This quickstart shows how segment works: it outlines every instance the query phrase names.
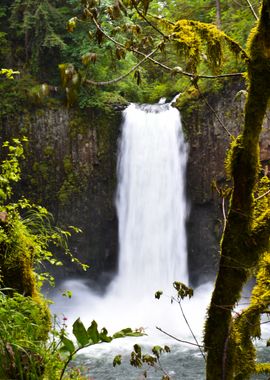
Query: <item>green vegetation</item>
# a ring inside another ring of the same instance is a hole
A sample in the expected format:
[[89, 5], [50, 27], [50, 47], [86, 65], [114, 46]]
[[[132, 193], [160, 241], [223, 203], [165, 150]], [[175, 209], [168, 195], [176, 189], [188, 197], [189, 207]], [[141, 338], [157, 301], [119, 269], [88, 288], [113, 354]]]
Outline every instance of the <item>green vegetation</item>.
[[[98, 12], [86, 2], [84, 6], [84, 13], [91, 24], [96, 27], [96, 32], [99, 36], [99, 44], [104, 40], [114, 41], [115, 49], [121, 48], [143, 58], [140, 64], [147, 60], [168, 71], [172, 74], [190, 77], [195, 89], [200, 92], [198, 82], [202, 79], [211, 79], [220, 78], [219, 72], [229, 67], [223, 60], [223, 56], [227, 56], [231, 62], [233, 55], [241, 59], [242, 64], [238, 66], [241, 70], [246, 66], [248, 71], [248, 95], [245, 110], [245, 120], [242, 134], [232, 143], [230, 157], [228, 161], [233, 185], [228, 215], [221, 242], [221, 254], [220, 265], [206, 323], [205, 334], [206, 365], [207, 380], [217, 380], [248, 379], [256, 370], [255, 351], [250, 337], [260, 336], [258, 322], [262, 313], [268, 308], [270, 301], [263, 289], [258, 290], [263, 283], [260, 273], [255, 293], [264, 298], [263, 310], [252, 302], [250, 308], [237, 319], [233, 318], [233, 309], [241, 295], [242, 288], [251, 274], [251, 270], [258, 270], [261, 257], [268, 248], [269, 242], [269, 208], [255, 220], [254, 215], [254, 194], [257, 188], [259, 165], [259, 138], [270, 95], [269, 88], [270, 79], [269, 72], [269, 42], [267, 37], [270, 31], [270, 0], [262, 1], [259, 19], [249, 36], [245, 51], [239, 43], [211, 24], [198, 21], [181, 19], [175, 22], [158, 17], [158, 12], [153, 15], [154, 10], [150, 1], [130, 2], [123, 8], [120, 3], [114, 8], [105, 10], [98, 8]], [[111, 31], [120, 18], [124, 23], [126, 15], [130, 11], [130, 20], [135, 13], [149, 25], [141, 31], [135, 15], [128, 29], [140, 29], [140, 38], [130, 38], [125, 27], [117, 31], [117, 39]], [[161, 55], [155, 60], [151, 57], [159, 50], [180, 58], [181, 66], [169, 67], [161, 61]], [[156, 32], [151, 41], [144, 50], [141, 44], [150, 27]], [[137, 83], [141, 82], [141, 73], [138, 65], [134, 65]], [[101, 15], [110, 17], [110, 23], [101, 22]], [[96, 82], [96, 86], [115, 83], [115, 80], [105, 82]], [[256, 16], [252, 7], [248, 3], [252, 17]], [[244, 73], [235, 72], [235, 76], [244, 77]], [[84, 83], [95, 84], [92, 80], [85, 79]], [[260, 372], [268, 368], [260, 365]], [[248, 322], [254, 327], [247, 329]], [[209, 75], [209, 69], [215, 75]], [[74, 75], [78, 75], [74, 68]], [[230, 72], [227, 76], [234, 75]], [[119, 80], [124, 79], [119, 75]], [[252, 320], [247, 320], [248, 315]]]
[[[78, 352], [83, 348], [103, 342], [110, 342], [114, 339], [129, 336], [142, 336], [141, 332], [133, 332], [129, 327], [109, 336], [105, 327], [99, 332], [95, 320], [87, 330], [78, 318], [73, 325], [73, 333], [77, 343], [76, 347], [68, 336], [65, 323], [59, 328], [52, 321], [52, 317], [48, 307], [49, 301], [43, 298], [40, 290], [45, 280], [53, 282], [53, 277], [40, 271], [41, 267], [47, 262], [54, 265], [63, 265], [53, 255], [51, 251], [51, 245], [59, 246], [65, 249], [65, 253], [70, 256], [72, 261], [80, 264], [86, 270], [86, 266], [82, 264], [69, 252], [66, 240], [70, 233], [53, 226], [50, 215], [45, 208], [32, 204], [25, 198], [12, 202], [10, 198], [14, 197], [13, 184], [19, 181], [21, 176], [19, 161], [23, 154], [22, 142], [15, 138], [12, 143], [4, 142], [2, 155], [5, 156], [0, 166], [0, 181], [1, 185], [0, 200], [0, 331], [0, 379], [49, 379], [74, 379], [74, 369], [69, 370], [68, 366]], [[85, 378], [77, 373], [76, 380]]]
[[[75, 0], [57, 1], [5, 0], [0, 7], [0, 58], [1, 66], [0, 77], [0, 109], [3, 125], [16, 111], [25, 117], [18, 133], [18, 119], [12, 118], [16, 129], [9, 134], [15, 137], [12, 143], [4, 143], [0, 171], [0, 324], [0, 372], [1, 378], [38, 379], [62, 379], [69, 363], [81, 348], [116, 338], [135, 334], [127, 328], [109, 338], [105, 329], [98, 331], [95, 321], [87, 330], [78, 319], [73, 326], [77, 346], [66, 335], [65, 329], [53, 330], [47, 301], [41, 296], [40, 287], [50, 275], [40, 272], [40, 266], [45, 262], [61, 265], [51, 254], [51, 245], [62, 246], [69, 256], [66, 240], [70, 233], [56, 228], [47, 210], [30, 202], [26, 198], [17, 199], [13, 189], [21, 175], [18, 159], [23, 156], [22, 143], [16, 138], [29, 130], [30, 110], [59, 107], [65, 102], [70, 107], [77, 105], [83, 110], [94, 107], [110, 114], [112, 105], [132, 101], [157, 101], [160, 96], [172, 96], [178, 91], [186, 92], [186, 98], [196, 98], [201, 92], [214, 90], [217, 85], [208, 86], [205, 81], [235, 76], [241, 78], [247, 76], [243, 71], [248, 71], [248, 95], [245, 110], [245, 121], [242, 134], [232, 143], [226, 164], [233, 184], [227, 219], [221, 242], [220, 266], [206, 322], [204, 339], [207, 356], [207, 380], [248, 380], [253, 373], [270, 372], [269, 363], [257, 364], [253, 338], [260, 337], [260, 315], [269, 314], [269, 201], [262, 189], [269, 188], [266, 177], [258, 184], [259, 162], [259, 137], [270, 96], [270, 46], [268, 37], [270, 32], [270, 1], [261, 1], [259, 21], [255, 23], [254, 15], [247, 3], [241, 5], [223, 0], [219, 2], [222, 11], [218, 18], [219, 29], [215, 26], [217, 10], [213, 1], [200, 0], [175, 2], [139, 1], [120, 1], [103, 3], [83, 1], [81, 8]], [[88, 167], [82, 167], [80, 172], [75, 172], [73, 158], [67, 153], [61, 165], [64, 174], [61, 178], [61, 186], [52, 188], [56, 202], [68, 203], [74, 194], [87, 186]], [[51, 187], [42, 187], [42, 183], [54, 177], [53, 166], [56, 160], [54, 147], [48, 143], [43, 152], [46, 159], [33, 162], [33, 174], [29, 182], [42, 189], [40, 200], [51, 198]], [[233, 318], [233, 310], [240, 297], [243, 286], [253, 273], [257, 279], [249, 307]], [[135, 364], [145, 361], [154, 362], [165, 348], [155, 348], [152, 357], [143, 356], [137, 345], [132, 355]], [[96, 131], [101, 134], [98, 155], [102, 156], [107, 150], [111, 136], [102, 124]], [[87, 126], [81, 126], [81, 118], [74, 117], [69, 125], [71, 137], [89, 132]], [[48, 345], [49, 333], [53, 333], [53, 343]], [[12, 314], [12, 321], [7, 319]]]

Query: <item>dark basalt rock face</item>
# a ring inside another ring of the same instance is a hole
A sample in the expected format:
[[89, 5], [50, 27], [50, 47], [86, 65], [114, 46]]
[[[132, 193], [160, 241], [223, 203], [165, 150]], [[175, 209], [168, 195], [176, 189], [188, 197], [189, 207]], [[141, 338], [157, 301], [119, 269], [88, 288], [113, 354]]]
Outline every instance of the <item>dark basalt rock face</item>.
[[[245, 94], [242, 83], [234, 82], [225, 85], [222, 91], [199, 97], [180, 107], [184, 132], [189, 143], [189, 156], [187, 168], [187, 196], [190, 207], [190, 211], [187, 223], [187, 231], [190, 280], [193, 286], [214, 278], [219, 257], [219, 244], [224, 223], [224, 211], [226, 207], [227, 199], [224, 203], [217, 189], [229, 187], [230, 183], [226, 179], [224, 162], [231, 138], [230, 134], [235, 137], [240, 133], [244, 115]], [[270, 120], [266, 118], [260, 143], [262, 164], [267, 175], [270, 156]]]
[[[20, 187], [21, 192], [32, 200], [46, 206], [54, 215], [57, 222], [65, 226], [74, 225], [82, 229], [84, 233], [75, 235], [70, 239], [71, 249], [79, 258], [91, 267], [88, 271], [84, 272], [74, 265], [64, 256], [65, 267], [54, 272], [57, 278], [84, 277], [92, 281], [106, 284], [116, 271], [118, 246], [118, 226], [115, 205], [117, 151], [122, 119], [121, 111], [123, 107], [107, 109], [106, 112], [92, 109], [84, 110], [69, 109], [58, 107], [39, 107], [23, 112], [18, 115], [11, 115], [0, 121], [2, 141], [13, 136], [26, 135], [30, 138], [25, 150], [26, 159], [23, 164], [22, 181]], [[181, 112], [184, 132], [189, 145], [189, 156], [187, 168], [187, 195], [190, 211], [187, 223], [187, 229], [190, 281], [193, 286], [214, 278], [219, 256], [219, 243], [223, 225], [222, 199], [215, 188], [223, 187], [227, 185], [224, 167], [224, 161], [230, 141], [228, 132], [235, 136], [239, 133], [243, 119], [243, 112], [245, 97], [243, 92], [238, 93], [244, 86], [238, 82], [231, 82], [218, 92], [190, 99], [177, 105]], [[266, 120], [261, 145], [262, 151], [261, 156], [264, 167], [267, 173], [270, 156], [270, 131], [268, 118]]]
[[120, 110], [109, 109], [105, 112], [94, 109], [83, 110], [72, 110], [62, 107], [37, 107], [31, 111], [26, 109], [23, 113], [11, 115], [0, 122], [2, 141], [12, 137], [26, 135], [29, 140], [25, 147], [25, 159], [22, 163], [22, 179], [16, 192], [23, 194], [32, 201], [44, 205], [52, 213], [57, 224], [63, 227], [73, 225], [81, 229], [82, 233], [72, 235], [70, 242], [71, 251], [84, 263], [88, 264], [90, 268], [87, 272], [82, 271], [76, 264], [72, 264], [67, 256], [57, 252], [66, 266], [58, 268], [51, 268], [57, 279], [76, 277], [85, 277], [95, 282], [103, 272], [109, 273], [116, 271], [118, 244], [118, 227], [115, 206], [117, 151], [122, 116]]

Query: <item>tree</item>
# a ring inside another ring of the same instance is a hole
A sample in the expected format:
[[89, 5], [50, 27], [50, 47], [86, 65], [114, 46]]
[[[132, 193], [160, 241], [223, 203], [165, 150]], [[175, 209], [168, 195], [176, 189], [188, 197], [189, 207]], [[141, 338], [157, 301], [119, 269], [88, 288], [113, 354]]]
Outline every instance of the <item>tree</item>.
[[[105, 10], [97, 7], [94, 1], [84, 1], [84, 19], [74, 18], [69, 23], [70, 30], [83, 20], [88, 20], [96, 29], [95, 36], [99, 44], [105, 39], [115, 44], [115, 52], [121, 59], [128, 53], [132, 52], [141, 59], [136, 65], [129, 69], [128, 74], [134, 71], [138, 84], [141, 79], [140, 67], [148, 61], [175, 75], [183, 75], [191, 78], [194, 86], [198, 89], [198, 81], [202, 78], [211, 79], [241, 74], [220, 74], [223, 57], [224, 45], [233, 53], [241, 57], [248, 69], [248, 94], [245, 109], [245, 120], [243, 130], [240, 136], [232, 141], [227, 165], [232, 181], [232, 191], [226, 225], [221, 241], [221, 253], [219, 269], [206, 322], [204, 339], [207, 356], [207, 380], [216, 380], [249, 379], [252, 373], [258, 371], [270, 371], [270, 365], [256, 366], [255, 359], [255, 351], [251, 338], [260, 336], [260, 313], [269, 313], [270, 299], [267, 288], [269, 281], [267, 277], [270, 271], [269, 255], [270, 217], [269, 203], [266, 210], [258, 215], [254, 195], [258, 187], [259, 159], [259, 137], [270, 96], [270, 44], [269, 40], [270, 26], [270, 0], [263, 0], [261, 6], [259, 20], [249, 37], [246, 51], [235, 41], [212, 25], [190, 20], [180, 20], [172, 22], [163, 19], [160, 14], [167, 3], [161, 3], [156, 15], [149, 14], [150, 1], [137, 1], [123, 2], [119, 0]], [[234, 319], [233, 310], [240, 297], [243, 286], [251, 275], [251, 270], [258, 270], [257, 280], [250, 306]], [[179, 66], [169, 67], [162, 53], [172, 54], [175, 45], [178, 51], [178, 60], [185, 65], [184, 69]], [[92, 79], [84, 78], [81, 83], [93, 86], [106, 85], [124, 79], [124, 75], [110, 81], [96, 82]], [[116, 24], [123, 14], [122, 19], [130, 24], [132, 19], [136, 21], [129, 26], [129, 30], [139, 30], [138, 36], [127, 37], [127, 26]], [[213, 70], [214, 75], [199, 75], [199, 70], [203, 67]], [[143, 44], [149, 28], [155, 31], [155, 37]], [[68, 70], [63, 72], [65, 80], [72, 80], [72, 73]], [[138, 15], [142, 21], [138, 23]], [[158, 55], [158, 60], [152, 57]]]
[[[229, 164], [233, 183], [233, 187], [226, 227], [221, 242], [221, 257], [219, 270], [208, 314], [205, 335], [205, 345], [208, 352], [207, 361], [207, 380], [221, 379], [228, 380], [235, 378], [240, 379], [250, 378], [250, 370], [255, 370], [251, 349], [248, 356], [244, 349], [243, 355], [247, 357], [240, 363], [236, 362], [236, 350], [243, 346], [244, 336], [236, 337], [242, 322], [239, 318], [233, 319], [232, 314], [233, 307], [239, 299], [243, 287], [250, 275], [250, 269], [256, 267], [262, 256], [269, 249], [270, 217], [270, 212], [269, 208], [259, 217], [254, 218], [254, 193], [258, 176], [259, 164], [259, 137], [270, 94], [269, 88], [264, 87], [270, 83], [270, 58], [269, 53], [270, 45], [268, 37], [270, 30], [270, 0], [265, 0], [262, 5], [259, 22], [251, 34], [248, 48], [249, 56], [248, 66], [249, 84], [248, 96], [245, 108], [245, 122], [242, 134], [232, 143], [230, 160]], [[258, 336], [258, 317], [263, 310], [259, 305], [253, 313], [251, 323], [257, 325], [253, 329], [253, 336]]]
[[0, 38], [3, 40], [1, 48], [4, 62], [20, 68], [22, 73], [27, 71], [41, 79], [54, 76], [50, 72], [55, 71], [58, 63], [66, 46], [65, 41], [65, 22], [70, 15], [68, 7], [66, 5], [67, 1], [49, 0], [42, 0], [38, 2], [31, 0], [17, 0], [10, 4], [9, 0], [5, 0], [1, 6], [0, 11], [0, 17], [5, 21], [1, 26]]

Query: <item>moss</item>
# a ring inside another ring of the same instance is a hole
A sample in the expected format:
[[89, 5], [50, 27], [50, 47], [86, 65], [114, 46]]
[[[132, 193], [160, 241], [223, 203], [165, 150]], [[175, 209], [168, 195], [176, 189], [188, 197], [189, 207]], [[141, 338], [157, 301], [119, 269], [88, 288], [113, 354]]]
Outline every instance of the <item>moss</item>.
[[[258, 333], [258, 315], [254, 304], [235, 321], [232, 318], [232, 311], [240, 296], [242, 288], [249, 277], [252, 269], [257, 265], [264, 251], [268, 249], [269, 239], [270, 208], [254, 222], [254, 195], [259, 168], [259, 148], [258, 141], [270, 93], [269, 87], [270, 79], [270, 56], [268, 52], [270, 25], [270, 2], [264, 0], [260, 20], [255, 31], [253, 31], [249, 45], [250, 60], [249, 65], [249, 90], [245, 110], [245, 119], [243, 133], [233, 144], [227, 162], [233, 181], [233, 189], [226, 226], [221, 243], [221, 255], [220, 266], [208, 314], [205, 332], [205, 344], [208, 348], [207, 367], [207, 380], [225, 379], [248, 379], [255, 366], [254, 357], [254, 349], [250, 338]], [[237, 368], [237, 362], [241, 363], [242, 369]], [[249, 318], [253, 327], [248, 327]], [[244, 344], [247, 348], [242, 351]]]
[[270, 283], [270, 256], [269, 252], [265, 252], [259, 263], [259, 269], [256, 278], [256, 284], [253, 289], [249, 306], [240, 314], [235, 318], [234, 327], [235, 334], [233, 341], [233, 345], [235, 352], [235, 372], [237, 380], [248, 379], [252, 373], [260, 373], [267, 372], [267, 368], [269, 371], [269, 363], [264, 363], [256, 366], [256, 351], [253, 342], [254, 338], [260, 338], [261, 334], [260, 323], [260, 317], [265, 311], [269, 309], [270, 301], [269, 289]]
[[172, 37], [181, 53], [185, 54], [187, 62], [186, 69], [196, 74], [198, 64], [199, 64], [204, 52], [206, 53], [207, 59], [207, 63], [213, 72], [218, 72], [223, 62], [223, 45], [226, 44], [230, 51], [236, 56], [240, 56], [244, 59], [248, 59], [246, 52], [233, 40], [220, 30], [214, 25], [191, 20], [182, 19], [176, 22], [172, 27]]
[[265, 374], [270, 374], [270, 363], [258, 363], [256, 366], [256, 373], [258, 374], [262, 374], [267, 373]]
[[35, 243], [29, 234], [22, 222], [16, 217], [12, 217], [11, 221], [1, 227], [2, 230], [0, 248], [1, 252], [0, 259], [0, 263], [3, 287], [11, 288], [20, 293], [26, 295], [24, 296], [36, 297], [38, 293], [36, 285], [35, 276], [33, 270], [33, 264], [35, 249]]
[[113, 111], [114, 107], [124, 107], [128, 105], [127, 100], [116, 91], [110, 92], [112, 91], [102, 91], [95, 89], [90, 93], [87, 89], [81, 88], [80, 93], [78, 97], [78, 106], [84, 110], [88, 108], [97, 109], [102, 112], [108, 113]]

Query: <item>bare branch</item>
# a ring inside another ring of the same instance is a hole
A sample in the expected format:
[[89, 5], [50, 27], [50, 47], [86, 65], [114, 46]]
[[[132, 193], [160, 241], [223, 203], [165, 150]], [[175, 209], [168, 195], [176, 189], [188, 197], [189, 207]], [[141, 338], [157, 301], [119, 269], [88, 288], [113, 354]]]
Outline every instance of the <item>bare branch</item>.
[[223, 232], [224, 232], [226, 227], [227, 221], [225, 206], [225, 197], [222, 197], [222, 207], [223, 219], [224, 223], [223, 228]]
[[179, 339], [172, 335], [168, 333], [159, 327], [156, 326], [156, 329], [168, 336], [177, 341], [183, 343], [198, 347], [204, 348], [204, 346], [203, 345], [199, 345], [191, 342]]
[[179, 305], [181, 312], [182, 315], [188, 327], [190, 332], [198, 347], [204, 360], [205, 362], [206, 360], [205, 356], [201, 348], [195, 335], [192, 330], [190, 325], [186, 317], [181, 304], [181, 300], [177, 301]]
[[264, 197], [270, 193], [270, 188], [268, 191], [258, 197], [253, 200], [256, 201]]
[[247, 3], [255, 19], [258, 20], [259, 19], [258, 16], [255, 11], [250, 1], [248, 0], [246, 0]]
[[220, 124], [229, 136], [234, 139], [235, 138], [230, 132], [221, 120], [216, 112], [213, 108], [209, 103], [205, 96], [202, 93], [199, 88], [197, 82], [195, 85], [200, 94], [204, 99], [206, 104], [208, 107], [214, 114], [216, 118]]
[[221, 13], [220, 0], [216, 0], [216, 16], [217, 28], [221, 30]]
[[161, 372], [162, 370], [162, 373], [167, 377], [165, 378], [169, 378], [169, 376], [165, 369], [164, 369], [162, 365], [159, 357], [157, 357], [158, 367]]

